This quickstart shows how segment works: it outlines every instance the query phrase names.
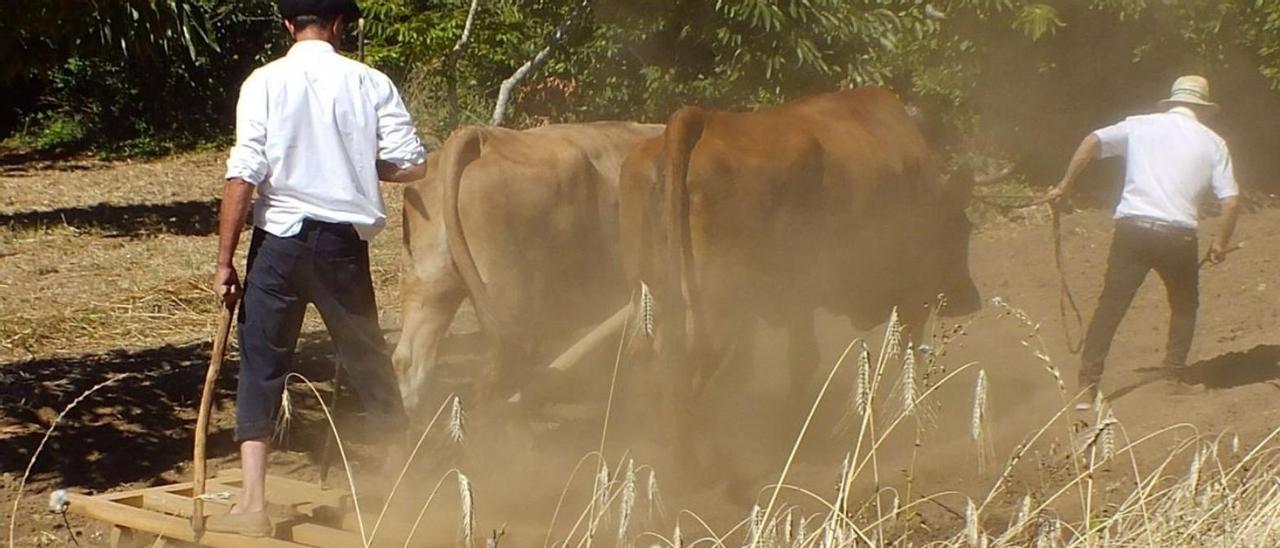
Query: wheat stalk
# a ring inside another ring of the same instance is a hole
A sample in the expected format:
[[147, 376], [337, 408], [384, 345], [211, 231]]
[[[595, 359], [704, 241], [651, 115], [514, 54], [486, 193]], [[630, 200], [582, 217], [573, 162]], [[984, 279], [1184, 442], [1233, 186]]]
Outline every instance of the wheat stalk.
[[459, 397], [455, 395], [451, 401], [448, 428], [448, 432], [451, 440], [456, 443], [461, 443], [465, 437], [465, 414]]
[[[414, 536], [428, 508], [450, 475], [461, 476], [462, 472], [456, 469], [451, 469], [443, 475], [438, 480], [420, 509], [407, 534], [403, 547], [408, 548], [412, 545]], [[460, 477], [457, 481], [460, 489], [460, 505], [463, 512], [461, 518], [464, 529], [469, 518], [474, 528], [474, 507], [470, 498], [470, 481]], [[368, 542], [365, 546], [370, 546], [372, 542]], [[464, 491], [463, 487], [464, 481], [466, 484]]]
[[1104, 411], [1100, 408], [1101, 417], [1095, 425], [1087, 429], [1078, 440], [1079, 452], [1084, 452], [1096, 449], [1100, 452], [1104, 462], [1111, 459], [1115, 454], [1114, 441], [1114, 428], [1118, 422], [1109, 408]]
[[471, 547], [473, 543], [475, 523], [475, 511], [474, 498], [471, 483], [466, 475], [460, 472], [456, 474], [460, 498], [461, 512], [461, 534], [464, 546]]
[[976, 548], [979, 546], [979, 534], [978, 513], [975, 505], [972, 499], [966, 497], [965, 525], [964, 532], [966, 540], [969, 546]]
[[1194, 498], [1199, 489], [1201, 473], [1202, 459], [1202, 452], [1198, 449], [1194, 454], [1190, 463], [1187, 475], [1186, 487], [1186, 491], [1188, 498]]
[[979, 471], [983, 471], [991, 455], [989, 426], [988, 379], [984, 369], [980, 369], [975, 385], [970, 429], [972, 438], [978, 446], [978, 463]]
[[[453, 398], [451, 394], [439, 407], [420, 435], [418, 440], [406, 459], [398, 476], [385, 500], [372, 529], [369, 533], [369, 543], [371, 544], [378, 531], [383, 519], [386, 515], [394, 496], [398, 491], [413, 462], [432, 429], [442, 415]], [[426, 505], [421, 510], [425, 513]]]
[[835, 488], [836, 496], [835, 507], [839, 508], [843, 508], [847, 498], [848, 492], [846, 488], [846, 478], [848, 477], [851, 465], [851, 454], [847, 453], [839, 469], [839, 474], [836, 479]]
[[22, 477], [15, 495], [9, 525], [9, 547], [15, 546], [15, 530], [19, 507], [26, 483], [32, 471], [37, 460], [54, 431], [68, 413], [95, 392], [103, 388], [111, 385], [123, 379], [133, 376], [133, 373], [125, 373], [111, 377], [87, 390], [70, 402], [54, 420], [44, 435], [30, 459]]
[[633, 460], [628, 458], [622, 487], [621, 502], [618, 529], [618, 546], [625, 547], [630, 545], [627, 536], [636, 496], [636, 478]]
[[1046, 514], [1042, 513], [1038, 518], [1038, 522], [1037, 532], [1035, 540], [1035, 548], [1057, 548], [1061, 542], [1060, 523], [1057, 519]]
[[652, 519], [653, 511], [653, 507], [657, 507], [660, 515], [663, 514], [659, 485], [656, 479], [656, 471], [650, 466], [646, 487], [649, 519]]
[[274, 432], [272, 437], [274, 441], [280, 442], [284, 440], [287, 435], [288, 428], [291, 423], [293, 412], [293, 407], [287, 384], [282, 389], [281, 404], [276, 417], [276, 423]]
[[[858, 341], [854, 340], [850, 343], [833, 366], [808, 412], [805, 420], [793, 444], [778, 480], [774, 486], [768, 503], [765, 508], [764, 517], [767, 519], [775, 505], [777, 498], [794, 462], [800, 446], [831, 383], [849, 353]], [[755, 548], [754, 541], [749, 547]]]
[[654, 337], [656, 324], [654, 314], [654, 302], [650, 288], [641, 280], [640, 301], [640, 329], [643, 334], [648, 337]]
[[870, 352], [867, 346], [863, 343], [858, 359], [857, 383], [854, 401], [855, 412], [857, 416], [865, 416], [869, 411], [868, 406], [871, 400]]
[[762, 511], [759, 505], [755, 504], [752, 508], [749, 518], [749, 523], [747, 543], [750, 545], [756, 545], [760, 543], [762, 535], [762, 522], [763, 520]]
[[910, 415], [915, 408], [916, 392], [915, 354], [909, 341], [904, 353], [901, 387], [901, 415]]
[[345, 452], [345, 448], [330, 409], [325, 403], [314, 383], [304, 376], [295, 372], [286, 375], [285, 382], [286, 387], [290, 379], [296, 378], [302, 381], [319, 403], [336, 441], [336, 445], [347, 476], [357, 523], [362, 541], [365, 546], [369, 545], [376, 530], [376, 525], [381, 519], [381, 514], [376, 523], [373, 531], [366, 533], [363, 515], [360, 508], [354, 476], [351, 471], [350, 462]]
[[904, 327], [901, 321], [896, 306], [891, 312], [890, 320], [886, 328], [886, 337], [885, 344], [884, 359], [892, 359], [897, 358], [901, 349], [902, 335]]
[[971, 417], [970, 431], [971, 437], [974, 441], [979, 441], [983, 435], [983, 423], [985, 422], [987, 409], [987, 378], [984, 370], [980, 370], [975, 385]]
[[1118, 422], [1109, 408], [1103, 420], [1104, 427], [1100, 437], [1099, 443], [1103, 456], [1104, 460], [1111, 460], [1115, 454], [1115, 429]]

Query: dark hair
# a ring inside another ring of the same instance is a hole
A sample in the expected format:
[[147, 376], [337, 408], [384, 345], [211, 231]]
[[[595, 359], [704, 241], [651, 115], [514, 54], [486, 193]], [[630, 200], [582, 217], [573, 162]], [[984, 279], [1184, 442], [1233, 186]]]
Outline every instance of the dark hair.
[[295, 31], [301, 31], [310, 27], [318, 25], [324, 27], [330, 26], [336, 20], [337, 15], [331, 14], [326, 15], [299, 15], [290, 19]]

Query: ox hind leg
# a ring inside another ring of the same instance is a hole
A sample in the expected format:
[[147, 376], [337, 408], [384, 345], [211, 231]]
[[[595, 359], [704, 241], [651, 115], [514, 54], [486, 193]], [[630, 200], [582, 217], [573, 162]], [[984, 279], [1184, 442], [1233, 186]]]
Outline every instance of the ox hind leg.
[[724, 472], [711, 466], [722, 455], [716, 446], [717, 440], [706, 431], [713, 429], [713, 398], [708, 394], [709, 386], [718, 371], [727, 365], [736, 368], [730, 374], [742, 374], [741, 361], [750, 359], [752, 343], [749, 316], [735, 314], [732, 307], [720, 306], [723, 302], [708, 294], [695, 313], [688, 314], [688, 326], [680, 326], [687, 334], [684, 347], [671, 349], [663, 345], [658, 371], [662, 392], [661, 405], [668, 435], [667, 443], [677, 467], [688, 474], [687, 481], [692, 485], [706, 485]]
[[465, 295], [465, 288], [454, 273], [450, 272], [425, 280], [413, 273], [406, 273], [402, 288], [403, 309], [402, 334], [392, 357], [400, 384], [400, 389], [406, 410], [412, 420], [419, 408], [428, 388], [428, 383], [437, 365], [440, 343], [447, 332]]

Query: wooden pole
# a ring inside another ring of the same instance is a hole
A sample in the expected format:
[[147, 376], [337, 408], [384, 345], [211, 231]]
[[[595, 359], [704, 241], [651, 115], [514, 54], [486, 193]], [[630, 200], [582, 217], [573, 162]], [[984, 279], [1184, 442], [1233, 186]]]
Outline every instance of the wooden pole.
[[192, 529], [197, 535], [203, 533], [204, 527], [203, 501], [200, 497], [204, 494], [207, 473], [206, 468], [206, 445], [209, 421], [215, 395], [216, 383], [222, 363], [234, 313], [234, 307], [224, 305], [220, 313], [217, 331], [214, 338], [210, 364], [207, 371], [202, 393], [194, 439], [193, 472], [194, 476], [192, 497], [194, 506], [191, 521]]

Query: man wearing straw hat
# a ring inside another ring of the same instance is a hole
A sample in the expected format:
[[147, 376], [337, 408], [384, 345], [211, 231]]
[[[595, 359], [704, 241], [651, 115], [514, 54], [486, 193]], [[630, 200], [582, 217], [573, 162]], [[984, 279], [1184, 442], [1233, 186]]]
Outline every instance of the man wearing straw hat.
[[[227, 162], [226, 184], [220, 214], [220, 239], [214, 287], [229, 305], [240, 301], [238, 326], [241, 360], [238, 382], [236, 438], [239, 442], [244, 476], [243, 495], [229, 514], [208, 518], [206, 531], [261, 536], [272, 533], [265, 502], [266, 462], [287, 373], [308, 302], [314, 304], [324, 320], [349, 379], [368, 412], [373, 432], [394, 444], [403, 441], [406, 419], [379, 323], [369, 267], [368, 240], [384, 227], [386, 217], [378, 180], [408, 183], [425, 175], [425, 151], [396, 88], [386, 75], [337, 53], [345, 25], [361, 18], [355, 0], [280, 0], [279, 7], [287, 29], [296, 41], [287, 55], [255, 71], [243, 82], [237, 106], [236, 143]], [[232, 262], [254, 191], [258, 197], [252, 208], [254, 228], [243, 290]]]
[[1185, 366], [1195, 329], [1198, 300], [1199, 257], [1197, 235], [1201, 206], [1210, 192], [1220, 202], [1222, 213], [1218, 230], [1209, 247], [1206, 259], [1215, 263], [1224, 261], [1239, 213], [1238, 190], [1225, 141], [1202, 123], [1217, 112], [1219, 106], [1210, 101], [1208, 81], [1198, 76], [1182, 76], [1173, 83], [1171, 96], [1159, 103], [1164, 112], [1131, 117], [1119, 123], [1090, 133], [1078, 147], [1060, 184], [1046, 196], [1056, 201], [1070, 191], [1081, 173], [1094, 159], [1121, 156], [1126, 158], [1126, 175], [1121, 199], [1115, 211], [1116, 225], [1101, 296], [1085, 337], [1079, 381], [1084, 398], [1075, 408], [1086, 412], [1099, 400], [1099, 385], [1109, 349], [1120, 322], [1149, 271], [1155, 270], [1165, 283], [1171, 312], [1164, 365], [1173, 368]]

